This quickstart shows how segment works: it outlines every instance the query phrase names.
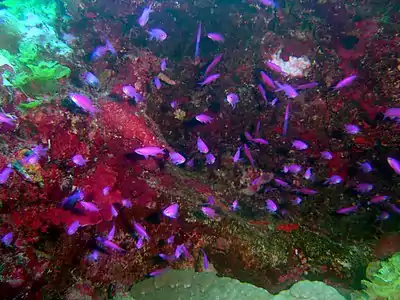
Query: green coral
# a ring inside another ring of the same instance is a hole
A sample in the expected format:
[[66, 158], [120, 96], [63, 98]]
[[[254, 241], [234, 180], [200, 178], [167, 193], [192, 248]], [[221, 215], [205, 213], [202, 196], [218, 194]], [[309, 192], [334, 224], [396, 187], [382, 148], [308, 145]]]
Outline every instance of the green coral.
[[191, 270], [170, 270], [156, 277], [145, 280], [136, 284], [131, 288], [129, 297], [120, 295], [115, 299], [132, 300], [132, 298], [138, 300], [159, 300], [174, 299], [197, 300], [216, 300], [228, 300], [232, 299], [239, 300], [293, 300], [297, 299], [310, 300], [320, 300], [324, 299], [335, 300], [346, 300], [335, 289], [321, 282], [315, 281], [302, 281], [295, 284], [288, 290], [283, 291], [277, 295], [274, 296], [267, 291], [247, 283], [243, 283], [235, 279], [224, 277], [219, 277], [215, 274], [210, 272], [205, 272], [197, 273]]
[[362, 281], [366, 288], [364, 291], [370, 298], [368, 299], [377, 299], [378, 297], [382, 297], [389, 300], [400, 299], [400, 252], [398, 252], [386, 261], [379, 261], [370, 263], [367, 268], [366, 274], [367, 280]]
[[36, 0], [23, 0], [25, 1], [17, 0], [3, 0], [1, 4], [6, 7], [8, 12], [9, 12], [17, 18], [20, 19], [24, 18], [28, 15], [36, 15], [41, 17], [47, 23], [53, 23], [56, 19], [57, 16], [56, 11], [57, 6], [56, 1]]

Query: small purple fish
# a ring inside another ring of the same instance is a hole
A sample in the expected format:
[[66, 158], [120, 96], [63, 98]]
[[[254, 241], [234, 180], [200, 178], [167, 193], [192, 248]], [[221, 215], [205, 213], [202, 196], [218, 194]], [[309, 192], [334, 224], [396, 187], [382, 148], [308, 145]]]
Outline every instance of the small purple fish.
[[160, 79], [158, 77], [154, 77], [153, 80], [154, 86], [158, 89], [160, 89], [162, 86]]
[[212, 153], [208, 153], [206, 156], [206, 163], [207, 165], [211, 165], [215, 163], [216, 159], [214, 155]]
[[254, 160], [251, 154], [250, 150], [246, 144], [244, 144], [244, 152], [246, 156], [250, 162], [253, 168], [255, 167], [254, 162]]
[[178, 106], [178, 104], [176, 100], [174, 100], [170, 102], [170, 104], [171, 108], [176, 109]]
[[110, 192], [111, 188], [112, 187], [107, 186], [103, 188], [102, 191], [103, 196], [108, 196]]
[[11, 167], [7, 166], [0, 172], [0, 184], [5, 184], [7, 181], [10, 175], [12, 174], [13, 170]]
[[271, 102], [271, 106], [275, 106], [278, 101], [279, 101], [278, 98], [274, 98]]
[[275, 178], [274, 181], [277, 186], [288, 187], [289, 185], [290, 184], [278, 178]]
[[215, 201], [213, 196], [208, 196], [207, 199], [207, 201], [210, 206], [214, 206], [215, 205]]
[[170, 245], [174, 243], [175, 236], [171, 236], [166, 240], [168, 242], [166, 243]]
[[207, 124], [212, 122], [213, 118], [204, 114], [200, 114], [195, 117], [196, 120], [202, 123]]
[[239, 146], [233, 157], [233, 162], [236, 163], [239, 161], [241, 153], [241, 147]]
[[252, 135], [248, 132], [245, 132], [244, 134], [246, 138], [248, 141], [252, 141], [253, 139]]
[[61, 207], [67, 210], [68, 209], [70, 209], [74, 207], [76, 203], [84, 198], [84, 193], [79, 189], [77, 189], [74, 193], [67, 197], [63, 199], [61, 203]]
[[382, 211], [384, 212], [381, 212], [377, 218], [377, 220], [382, 221], [389, 219], [390, 215], [388, 212]]
[[142, 27], [144, 27], [147, 23], [148, 22], [150, 13], [154, 12], [153, 11], [151, 8], [152, 5], [150, 3], [149, 7], [144, 8], [144, 9], [141, 15], [138, 20], [138, 24]]
[[96, 61], [98, 60], [107, 54], [108, 50], [109, 49], [105, 46], [97, 46], [93, 51], [90, 57], [91, 62], [92, 61]]
[[86, 73], [82, 74], [82, 79], [84, 83], [90, 86], [97, 88], [99, 85], [99, 81], [97, 77], [91, 72], [84, 72]]
[[87, 255], [86, 259], [90, 262], [94, 262], [98, 261], [99, 257], [99, 253], [100, 255], [99, 251], [95, 250], [94, 250], [88, 255]]
[[347, 124], [346, 123], [345, 128], [346, 133], [351, 134], [358, 134], [360, 132], [360, 128], [356, 125], [351, 124]]
[[253, 137], [252, 142], [263, 145], [267, 145], [269, 144], [268, 141], [262, 138], [254, 138]]
[[327, 178], [325, 182], [323, 183], [330, 185], [335, 185], [340, 183], [344, 180], [338, 175], [332, 175], [331, 177]]
[[270, 199], [267, 199], [265, 203], [266, 204], [266, 208], [268, 211], [273, 213], [277, 211], [278, 209], [278, 207], [274, 201]]
[[207, 270], [209, 266], [209, 263], [208, 258], [204, 250], [200, 248], [201, 253], [202, 251], [203, 257], [203, 266], [204, 270]]
[[107, 236], [107, 240], [113, 240], [115, 235], [115, 224], [113, 223], [112, 227], [109, 232]]
[[237, 94], [231, 93], [229, 93], [226, 97], [226, 101], [231, 105], [233, 109], [235, 108], [237, 103], [239, 102], [239, 98]]
[[139, 237], [137, 241], [136, 240], [136, 245], [135, 245], [137, 249], [141, 249], [142, 248], [144, 244], [144, 240], [143, 237]]
[[208, 66], [205, 71], [204, 75], [207, 76], [211, 71], [221, 60], [223, 56], [222, 54], [217, 54], [219, 55], [216, 55], [214, 59], [212, 61]]
[[385, 114], [385, 118], [398, 119], [400, 118], [400, 108], [389, 108], [385, 111], [384, 116]]
[[206, 77], [202, 82], [198, 83], [202, 86], [209, 84], [212, 82], [213, 82], [219, 78], [220, 76], [220, 74], [218, 73], [216, 74], [208, 75], [210, 76]]
[[83, 166], [89, 161], [85, 159], [84, 159], [82, 155], [78, 154], [76, 154], [76, 155], [72, 157], [72, 160], [75, 165], [79, 166]]
[[277, 6], [275, 2], [276, 1], [270, 0], [260, 0], [261, 3], [268, 7], [276, 8], [275, 7]]
[[92, 100], [85, 96], [81, 94], [75, 93], [69, 93], [69, 97], [75, 104], [76, 105], [86, 112], [93, 114], [99, 110], [95, 108], [92, 103]]
[[270, 77], [263, 71], [261, 71], [260, 74], [261, 74], [261, 78], [264, 84], [273, 90], [277, 89], [276, 88], [276, 85]]
[[337, 85], [332, 88], [335, 90], [336, 90], [340, 89], [344, 87], [346, 87], [352, 84], [352, 82], [358, 77], [354, 75], [351, 76], [347, 77], [337, 83]]
[[295, 197], [295, 198], [291, 200], [292, 205], [297, 205], [301, 204], [302, 200], [302, 198], [300, 197]]
[[276, 64], [271, 62], [272, 61], [265, 61], [265, 65], [270, 69], [275, 72], [281, 74], [286, 74], [282, 71], [281, 67]]
[[197, 143], [197, 148], [199, 152], [206, 154], [209, 152], [209, 148], [208, 147], [203, 140], [199, 137], [198, 136]]
[[397, 159], [390, 157], [388, 157], [387, 160], [388, 163], [393, 170], [399, 175], [400, 175], [400, 163]]
[[326, 160], [331, 160], [333, 157], [332, 153], [328, 151], [324, 151], [322, 152], [321, 153], [321, 158], [325, 159]]
[[72, 235], [76, 233], [80, 226], [80, 225], [79, 221], [75, 221], [69, 226], [68, 226], [67, 230], [67, 234], [70, 235]]
[[183, 253], [184, 257], [185, 258], [190, 258], [191, 256], [189, 252], [185, 246], [184, 244], [181, 244], [177, 246], [175, 251], [174, 255], [176, 259], [180, 258], [182, 255]]
[[14, 126], [15, 124], [14, 125], [15, 119], [15, 117], [14, 117], [9, 114], [4, 113], [0, 113], [0, 123], [4, 123], [10, 125], [10, 126]]
[[282, 134], [284, 136], [288, 135], [287, 134], [289, 119], [290, 104], [288, 103], [286, 107], [284, 118], [284, 124]]
[[102, 244], [107, 248], [108, 248], [112, 250], [114, 250], [121, 253], [125, 253], [126, 251], [126, 250], [122, 248], [113, 242], [109, 240], [103, 239], [101, 239]]
[[232, 203], [231, 208], [233, 212], [234, 210], [234, 212], [238, 210], [239, 209], [239, 205], [238, 200], [234, 200]]
[[159, 276], [168, 271], [169, 270], [171, 269], [169, 268], [165, 268], [161, 269], [157, 269], [148, 274], [150, 277], [154, 277]]
[[170, 160], [172, 164], [178, 165], [183, 164], [186, 160], [184, 156], [177, 152], [170, 152], [169, 155]]
[[162, 71], [164, 72], [167, 68], [167, 59], [162, 59], [160, 63], [160, 67], [161, 71]]
[[312, 189], [306, 188], [300, 188], [302, 189], [294, 190], [295, 191], [305, 195], [313, 195], [318, 194], [318, 192]]
[[372, 197], [368, 203], [371, 204], [378, 204], [383, 202], [389, 199], [389, 197], [387, 196], [381, 195], [377, 195], [373, 197]]
[[122, 90], [124, 94], [131, 98], [135, 98], [137, 94], [136, 90], [133, 86], [129, 85], [126, 85], [122, 87]]
[[204, 215], [210, 218], [215, 218], [217, 215], [214, 209], [213, 209], [209, 207], [202, 207], [201, 209]]
[[297, 150], [305, 150], [309, 147], [308, 146], [305, 142], [298, 140], [294, 140], [292, 143], [292, 147], [296, 149]]
[[91, 212], [98, 212], [99, 210], [99, 208], [93, 203], [92, 202], [80, 201], [80, 205], [84, 208], [84, 210]]
[[318, 86], [319, 84], [316, 82], [311, 82], [309, 83], [297, 86], [296, 89], [297, 90], [301, 90], [313, 88]]
[[151, 30], [147, 31], [149, 35], [149, 39], [150, 41], [154, 39], [160, 42], [165, 40], [168, 36], [166, 32], [161, 29], [157, 28], [153, 28], [155, 29], [149, 29]]
[[118, 212], [114, 206], [115, 205], [111, 204], [110, 207], [112, 217], [116, 217], [118, 216]]
[[275, 81], [275, 83], [278, 87], [278, 89], [274, 91], [276, 92], [279, 91], [284, 91], [287, 97], [290, 98], [296, 98], [298, 95], [297, 91], [291, 85], [285, 84], [280, 84], [279, 82]]
[[291, 164], [289, 165], [285, 165], [283, 168], [283, 172], [285, 173], [289, 173], [296, 174], [300, 172], [302, 168], [300, 165], [296, 164]]
[[194, 60], [195, 65], [198, 65], [200, 63], [199, 50], [200, 41], [202, 28], [202, 24], [203, 23], [199, 22], [198, 27], [196, 38], [195, 51], [195, 62]]
[[128, 199], [124, 199], [120, 202], [122, 202], [122, 206], [126, 208], [131, 208], [132, 206], [132, 201], [131, 201]]
[[266, 92], [263, 86], [261, 85], [263, 84], [259, 84], [257, 87], [259, 91], [262, 96], [264, 101], [267, 103], [268, 101], [266, 94]]
[[117, 52], [111, 43], [108, 39], [106, 39], [105, 44], [105, 46], [110, 53], [115, 56], [117, 55]]
[[136, 153], [145, 157], [146, 159], [150, 156], [156, 156], [162, 154], [164, 154], [164, 149], [157, 147], [148, 146], [150, 147], [146, 147], [138, 148], [134, 150], [135, 152]]
[[1, 238], [1, 242], [6, 246], [10, 246], [13, 240], [13, 234], [14, 233], [10, 232], [6, 234]]
[[150, 240], [150, 237], [143, 226], [140, 224], [136, 222], [134, 222], [134, 227], [138, 235], [143, 238], [147, 240]]
[[174, 219], [176, 219], [178, 217], [179, 211], [179, 204], [175, 203], [173, 204], [172, 204], [163, 210], [163, 214], [167, 217]]
[[360, 193], [366, 193], [370, 192], [373, 188], [374, 187], [373, 184], [365, 183], [361, 183], [359, 184], [354, 188], [355, 190], [356, 191]]
[[307, 180], [310, 180], [312, 177], [312, 168], [310, 167], [308, 168], [307, 168], [305, 172], [303, 177]]
[[225, 40], [222, 34], [218, 33], [209, 33], [208, 32], [207, 37], [214, 41], [219, 42], [221, 43], [225, 41]]
[[337, 210], [336, 213], [340, 214], [344, 214], [347, 215], [356, 211], [357, 211], [357, 210], [359, 206], [357, 205], [353, 205], [353, 206], [342, 208]]
[[372, 171], [372, 167], [370, 163], [368, 162], [360, 163], [358, 162], [359, 165], [361, 170], [365, 173], [368, 173]]

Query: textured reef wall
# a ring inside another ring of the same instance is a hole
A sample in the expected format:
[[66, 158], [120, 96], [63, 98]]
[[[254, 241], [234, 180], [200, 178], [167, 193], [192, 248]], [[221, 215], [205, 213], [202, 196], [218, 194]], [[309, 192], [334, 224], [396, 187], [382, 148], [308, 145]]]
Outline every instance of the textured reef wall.
[[[276, 293], [301, 279], [322, 280], [337, 287], [359, 289], [367, 263], [376, 257], [385, 258], [399, 250], [399, 214], [400, 178], [387, 163], [387, 157], [399, 157], [399, 124], [383, 115], [389, 107], [400, 107], [398, 15], [395, 3], [387, 2], [385, 11], [379, 10], [384, 6], [364, 1], [353, 7], [340, 1], [279, 1], [275, 10], [258, 2], [237, 2], [214, 1], [154, 3], [147, 26], [138, 26], [138, 20], [146, 4], [142, 1], [69, 1], [64, 4], [31, 0], [22, 5], [12, 1], [3, 1], [0, 54], [2, 108], [0, 153], [0, 234], [1, 238], [0, 293], [7, 299], [82, 299], [111, 296], [156, 270], [170, 268], [204, 270], [202, 249], [206, 252], [211, 265], [219, 274], [255, 284]], [[298, 91], [296, 98], [269, 88], [259, 73], [263, 70], [274, 79], [296, 87], [318, 81], [318, 87]], [[208, 65], [218, 53], [224, 55], [214, 70], [222, 75], [212, 85], [198, 86]], [[167, 149], [164, 154], [145, 159], [133, 151], [145, 145]], [[283, 166], [295, 163], [313, 170], [311, 181], [300, 174], [284, 173]], [[198, 136], [204, 140], [217, 159], [208, 165], [196, 144]], [[289, 72], [306, 76], [286, 77], [267, 68], [264, 60], [271, 60]], [[147, 30], [159, 27], [166, 31], [169, 37], [159, 42], [149, 40]], [[355, 73], [358, 79], [351, 85], [337, 92], [330, 88], [340, 80]], [[69, 97], [70, 92], [87, 95], [97, 110], [92, 114], [84, 111], [90, 104]], [[187, 160], [185, 167], [173, 165], [167, 155], [174, 151], [184, 154]], [[180, 204], [179, 217], [171, 219], [161, 212], [172, 203]], [[203, 29], [198, 58], [194, 57], [197, 28], [200, 21]], [[364, 194], [354, 191], [360, 182], [373, 184], [373, 192]], [[291, 146], [294, 139], [308, 142], [308, 150], [298, 152]], [[225, 42], [219, 43], [207, 38], [206, 32], [223, 32]], [[80, 198], [74, 201], [77, 190], [84, 194], [84, 202], [93, 203], [97, 209], [85, 210]], [[353, 136], [345, 132], [345, 124], [357, 124], [361, 133]], [[225, 99], [230, 92], [241, 99], [234, 109]], [[144, 241], [132, 222], [142, 225], [150, 238]], [[365, 174], [358, 165], [364, 162], [371, 162], [374, 171]], [[189, 250], [179, 259], [172, 259], [181, 244]], [[195, 119], [200, 113], [212, 117], [212, 122], [204, 124]], [[251, 142], [245, 132], [266, 141], [268, 145]], [[323, 184], [334, 175], [341, 176], [341, 184]], [[285, 112], [290, 102], [289, 124], [285, 133]], [[241, 145], [241, 159], [235, 163], [232, 158]], [[214, 209], [215, 217], [202, 213], [204, 207]], [[129, 85], [136, 90], [130, 97], [123, 88]], [[323, 151], [329, 151], [332, 159], [320, 159]], [[256, 86], [265, 84], [265, 99]], [[375, 200], [379, 205], [370, 204], [373, 196], [387, 196]], [[276, 210], [264, 203], [273, 198]], [[79, 154], [86, 160], [77, 163], [73, 158]], [[153, 84], [156, 77], [161, 80], [161, 89]], [[168, 59], [166, 68], [161, 67], [162, 59]], [[348, 214], [336, 213], [344, 208], [349, 209]], [[244, 143], [250, 154], [244, 153]]]

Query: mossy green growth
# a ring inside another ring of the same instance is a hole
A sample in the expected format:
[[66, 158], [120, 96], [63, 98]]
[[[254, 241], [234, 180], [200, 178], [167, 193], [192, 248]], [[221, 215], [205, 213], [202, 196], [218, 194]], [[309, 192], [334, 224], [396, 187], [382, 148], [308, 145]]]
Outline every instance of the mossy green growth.
[[370, 263], [367, 268], [366, 274], [367, 280], [363, 280], [361, 283], [367, 287], [364, 291], [369, 297], [369, 299], [386, 299], [391, 300], [400, 299], [400, 252], [397, 252], [390, 258], [386, 261], [379, 261]]
[[2, 6], [6, 7], [8, 12], [9, 12], [19, 19], [24, 18], [29, 14], [33, 14], [41, 17], [42, 20], [46, 23], [52, 23], [56, 20], [57, 14], [57, 5], [56, 1], [42, 0], [4, 0], [1, 2]]

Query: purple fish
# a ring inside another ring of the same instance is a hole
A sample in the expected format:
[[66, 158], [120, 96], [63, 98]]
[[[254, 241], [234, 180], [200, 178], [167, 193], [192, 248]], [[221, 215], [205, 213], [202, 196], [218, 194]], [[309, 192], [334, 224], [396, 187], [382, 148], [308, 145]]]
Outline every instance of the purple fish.
[[72, 160], [75, 165], [80, 166], [84, 166], [87, 162], [89, 160], [84, 159], [82, 155], [78, 154], [76, 154], [76, 155], [72, 157]]
[[285, 165], [283, 168], [283, 172], [285, 173], [289, 173], [287, 172], [294, 174], [296, 174], [300, 172], [302, 168], [300, 165], [296, 164], [289, 164], [291, 165]]
[[85, 83], [90, 86], [95, 87], [97, 88], [99, 85], [99, 81], [97, 77], [91, 72], [84, 72], [86, 73], [82, 74], [82, 78], [84, 82]]
[[195, 50], [195, 65], [198, 65], [200, 63], [199, 52], [200, 39], [201, 37], [202, 24], [203, 23], [199, 22], [198, 27], [196, 39]]
[[372, 197], [368, 203], [371, 204], [378, 204], [383, 202], [389, 199], [389, 197], [387, 196], [381, 195], [377, 195], [373, 197]]
[[93, 51], [90, 58], [91, 61], [96, 61], [105, 56], [108, 51], [108, 48], [105, 46], [97, 46]]
[[207, 270], [209, 266], [209, 263], [208, 258], [204, 250], [200, 248], [201, 253], [202, 251], [203, 257], [203, 266], [204, 270]]
[[275, 178], [274, 181], [277, 186], [288, 187], [289, 185], [288, 183], [278, 178]]
[[110, 192], [111, 188], [112, 187], [106, 186], [108, 187], [104, 187], [102, 190], [102, 192], [103, 196], [108, 196]]
[[216, 55], [214, 59], [212, 61], [208, 66], [205, 71], [204, 75], [207, 76], [211, 71], [221, 60], [223, 56], [222, 54], [217, 54], [219, 55]]
[[372, 167], [370, 163], [368, 162], [360, 163], [358, 162], [359, 165], [361, 170], [365, 173], [368, 173], [372, 171]]
[[265, 65], [270, 69], [275, 72], [281, 74], [285, 74], [285, 71], [284, 73], [280, 66], [270, 61], [265, 61]]
[[70, 209], [74, 207], [76, 203], [84, 198], [84, 193], [79, 189], [77, 189], [74, 193], [67, 197], [63, 199], [61, 203], [61, 207], [65, 209]]
[[245, 132], [244, 134], [246, 138], [248, 141], [252, 141], [253, 139], [252, 135], [248, 132]]
[[216, 160], [215, 156], [211, 153], [208, 153], [206, 156], [206, 164], [209, 165], [214, 164]]
[[238, 210], [239, 208], [238, 200], [234, 200], [232, 203], [231, 208], [233, 212], [234, 210], [234, 212]]
[[295, 191], [305, 195], [313, 195], [318, 194], [318, 192], [312, 189], [306, 188], [300, 188], [302, 189], [294, 190]]
[[118, 216], [118, 212], [112, 203], [110, 206], [111, 214], [113, 217], [117, 217]]
[[160, 63], [160, 67], [161, 71], [165, 71], [167, 67], [167, 61], [166, 59], [162, 59]]
[[210, 123], [212, 122], [213, 118], [204, 114], [200, 114], [196, 116], [195, 119], [200, 122], [205, 124]]
[[398, 207], [394, 204], [391, 203], [389, 204], [388, 205], [394, 213], [399, 214], [400, 214], [400, 208]]
[[400, 108], [389, 108], [385, 111], [384, 116], [385, 114], [385, 118], [387, 117], [392, 119], [396, 119], [400, 118]]
[[344, 87], [346, 87], [352, 84], [352, 82], [358, 77], [354, 75], [351, 76], [347, 77], [337, 83], [337, 85], [332, 88], [335, 90], [336, 90], [340, 89]]
[[160, 253], [159, 256], [161, 258], [164, 260], [168, 261], [169, 262], [174, 261], [175, 257], [171, 255], [172, 256], [168, 255], [165, 255], [167, 254]]
[[322, 158], [326, 160], [331, 160], [333, 158], [333, 154], [332, 156], [331, 152], [327, 151], [323, 151], [322, 153], [321, 151], [321, 158]]
[[158, 77], [154, 77], [153, 80], [154, 86], [158, 89], [160, 89], [162, 86], [160, 79]]
[[290, 106], [289, 102], [286, 107], [284, 118], [284, 123], [282, 135], [285, 136], [286, 136], [288, 128], [289, 114]]
[[38, 145], [31, 149], [31, 153], [27, 156], [22, 159], [21, 161], [23, 165], [32, 165], [38, 163], [38, 162], [40, 158], [41, 157], [46, 155], [48, 149], [42, 146], [42, 145]]
[[206, 154], [209, 152], [209, 148], [208, 147], [203, 140], [199, 137], [198, 136], [197, 143], [197, 148], [199, 152]]
[[92, 100], [85, 96], [81, 94], [75, 93], [69, 93], [69, 96], [70, 98], [75, 104], [76, 105], [86, 112], [93, 114], [99, 110], [95, 108], [92, 103]]
[[360, 132], [360, 128], [356, 125], [351, 124], [347, 124], [346, 123], [345, 128], [346, 133], [351, 134], [358, 134]]
[[109, 240], [103, 239], [101, 239], [102, 244], [107, 248], [112, 249], [110, 250], [114, 250], [118, 252], [122, 253], [126, 252], [126, 250], [122, 248], [113, 242]]
[[106, 39], [105, 44], [105, 45], [107, 49], [112, 55], [116, 56], [117, 54], [117, 52], [111, 43], [108, 39]]
[[305, 172], [303, 177], [308, 180], [310, 180], [312, 176], [312, 168], [310, 167], [308, 168], [307, 168]]
[[113, 240], [115, 235], [115, 224], [113, 223], [112, 227], [109, 232], [107, 236], [107, 240]]
[[100, 255], [99, 251], [95, 250], [94, 250], [85, 258], [90, 262], [94, 262], [98, 261], [99, 257], [99, 253]]
[[381, 212], [377, 218], [377, 220], [382, 221], [389, 219], [390, 215], [388, 212], [382, 211], [384, 212]]
[[256, 137], [260, 137], [260, 125], [261, 125], [260, 121], [258, 121], [256, 127], [255, 135]]
[[151, 277], [155, 277], [160, 275], [168, 271], [169, 270], [171, 269], [169, 268], [165, 268], [161, 269], [157, 269], [148, 274]]
[[271, 106], [275, 106], [278, 101], [278, 98], [274, 98], [271, 102]]
[[208, 32], [207, 37], [214, 41], [219, 42], [221, 43], [225, 41], [225, 40], [222, 34], [218, 33], [209, 33]]
[[213, 209], [209, 207], [202, 207], [201, 209], [204, 215], [210, 218], [215, 218], [217, 215], [214, 209]]
[[171, 236], [166, 240], [168, 242], [166, 243], [170, 245], [174, 243], [175, 236]]
[[269, 144], [268, 141], [262, 138], [253, 138], [252, 141], [253, 142], [258, 144], [267, 145]]
[[214, 81], [218, 79], [220, 76], [220, 74], [218, 73], [216, 74], [208, 75], [210, 76], [206, 77], [202, 82], [198, 83], [202, 86], [209, 84]]
[[261, 71], [260, 74], [261, 74], [261, 78], [264, 84], [274, 90], [276, 89], [276, 85], [270, 77], [263, 71]]
[[358, 205], [353, 205], [353, 206], [342, 208], [337, 210], [336, 213], [341, 214], [345, 214], [347, 215], [354, 212], [358, 209]]
[[273, 213], [277, 211], [278, 209], [278, 207], [274, 201], [270, 199], [267, 199], [265, 203], [266, 204], [266, 208], [269, 212], [273, 212]]
[[4, 123], [10, 125], [10, 126], [14, 126], [15, 124], [14, 125], [15, 119], [15, 117], [14, 117], [9, 114], [4, 113], [0, 113], [0, 123]]
[[174, 100], [170, 102], [170, 104], [171, 108], [176, 109], [178, 106], [178, 104], [176, 100]]
[[138, 148], [134, 150], [135, 152], [136, 153], [145, 157], [146, 159], [150, 156], [156, 156], [162, 154], [164, 154], [164, 149], [157, 147], [148, 146], [150, 147], [146, 147]]
[[139, 237], [137, 241], [136, 240], [136, 245], [135, 245], [137, 249], [141, 249], [142, 248], [144, 244], [144, 240], [143, 237]]
[[141, 15], [138, 20], [138, 24], [142, 27], [144, 27], [147, 23], [148, 22], [150, 13], [154, 12], [153, 11], [151, 8], [152, 5], [150, 3], [149, 7], [145, 8], [144, 9]]
[[0, 172], [0, 184], [5, 184], [11, 174], [12, 174], [13, 170], [11, 167], [7, 166]]
[[189, 252], [185, 246], [184, 244], [180, 244], [182, 245], [178, 245], [176, 248], [174, 255], [176, 259], [180, 258], [183, 253], [184, 258], [190, 258], [191, 256]]
[[168, 36], [166, 32], [161, 29], [157, 28], [153, 28], [155, 29], [149, 29], [151, 30], [147, 31], [149, 35], [149, 40], [151, 40], [155, 39], [157, 41], [164, 41], [167, 37]]
[[226, 97], [226, 99], [225, 99], [232, 107], [234, 109], [236, 105], [239, 102], [239, 98], [237, 94], [233, 93], [229, 93]]
[[172, 164], [178, 165], [183, 164], [186, 160], [184, 156], [177, 152], [170, 152], [169, 155], [170, 160]]
[[284, 91], [287, 97], [290, 98], [295, 98], [299, 95], [298, 94], [295, 89], [291, 85], [285, 84], [280, 84], [279, 82], [275, 81], [275, 83], [278, 87], [278, 89], [274, 91], [276, 92], [280, 91]]
[[74, 221], [67, 229], [67, 233], [68, 235], [72, 235], [76, 233], [80, 226], [80, 225], [79, 221]]
[[354, 190], [360, 193], [367, 193], [371, 191], [372, 190], [374, 186], [372, 184], [366, 183], [362, 183], [358, 184], [354, 189], [356, 189]]
[[207, 199], [207, 201], [210, 206], [214, 206], [215, 205], [215, 201], [213, 196], [208, 196]]
[[91, 212], [98, 212], [99, 210], [99, 208], [93, 203], [91, 202], [81, 201], [79, 202], [84, 209], [85, 210]]
[[6, 234], [1, 238], [1, 242], [6, 246], [10, 246], [13, 240], [13, 234], [14, 233], [10, 232]]
[[292, 205], [297, 205], [301, 204], [302, 200], [302, 198], [300, 197], [295, 197], [295, 198], [291, 200]]
[[250, 150], [246, 144], [244, 144], [244, 152], [246, 156], [250, 162], [253, 168], [255, 167], [254, 162], [254, 160], [251, 154]]
[[266, 94], [266, 92], [263, 86], [261, 85], [263, 84], [259, 84], [257, 87], [265, 102], [267, 103], [268, 101]]
[[325, 182], [323, 183], [330, 185], [335, 185], [340, 183], [344, 180], [338, 175], [332, 175], [331, 177], [327, 178]]
[[276, 1], [270, 0], [260, 0], [260, 2], [266, 6], [274, 8], [277, 6], [275, 2]]
[[316, 82], [313, 82], [309, 83], [297, 86], [296, 89], [297, 90], [301, 90], [313, 88], [318, 86], [319, 84]]
[[126, 85], [122, 87], [122, 90], [124, 94], [131, 98], [135, 98], [137, 94], [136, 90], [133, 86], [129, 85]]
[[400, 175], [400, 163], [397, 159], [390, 157], [388, 157], [387, 160], [388, 163], [393, 170], [399, 175]]
[[233, 157], [233, 162], [236, 163], [239, 161], [241, 153], [241, 148], [240, 145], [237, 149], [237, 150]]
[[298, 140], [294, 140], [292, 143], [292, 147], [296, 149], [297, 150], [305, 150], [309, 147], [308, 146], [305, 142]]
[[163, 210], [163, 214], [167, 217], [174, 219], [176, 219], [178, 217], [179, 211], [179, 204], [175, 203], [173, 204], [172, 204]]
[[136, 222], [134, 222], [134, 227], [138, 235], [143, 238], [147, 240], [150, 240], [150, 237], [143, 226], [140, 224]]
[[123, 199], [122, 202], [122, 206], [127, 208], [131, 208], [132, 206], [132, 201], [131, 201], [128, 199]]

